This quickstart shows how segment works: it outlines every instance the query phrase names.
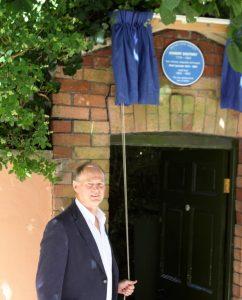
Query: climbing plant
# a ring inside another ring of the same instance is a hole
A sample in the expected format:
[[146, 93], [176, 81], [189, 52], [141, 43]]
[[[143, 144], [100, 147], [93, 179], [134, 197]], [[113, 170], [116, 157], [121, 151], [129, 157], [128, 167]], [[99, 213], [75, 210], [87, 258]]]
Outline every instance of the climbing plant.
[[53, 76], [57, 65], [63, 65], [65, 73], [71, 75], [82, 65], [82, 56], [84, 52], [92, 49], [95, 44], [104, 42], [106, 37], [110, 34], [110, 12], [116, 9], [143, 10], [151, 10], [160, 14], [162, 22], [166, 24], [174, 22], [176, 14], [182, 14], [186, 15], [188, 22], [194, 22], [196, 16], [211, 16], [231, 19], [231, 24], [229, 34], [231, 42], [228, 48], [229, 58], [232, 66], [238, 71], [242, 72], [242, 0], [133, 0], [129, 1], [119, 0], [48, 0], [0, 0], [0, 168], [9, 166], [11, 172], [16, 174], [21, 181], [35, 173], [42, 174], [51, 181], [55, 183], [55, 163], [43, 154], [45, 149], [51, 149], [49, 125], [49, 115], [51, 107], [50, 94], [58, 92], [59, 87], [58, 83], [54, 81]]

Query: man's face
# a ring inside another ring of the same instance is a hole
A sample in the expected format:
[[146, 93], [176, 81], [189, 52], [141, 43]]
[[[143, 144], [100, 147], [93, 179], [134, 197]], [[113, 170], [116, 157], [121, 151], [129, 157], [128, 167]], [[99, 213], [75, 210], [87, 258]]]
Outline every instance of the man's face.
[[104, 197], [105, 189], [105, 181], [104, 174], [99, 170], [91, 166], [90, 167], [86, 167], [86, 168], [79, 176], [76, 181], [73, 181], [73, 187], [77, 195], [78, 200], [87, 208], [91, 210], [95, 210], [102, 201]]

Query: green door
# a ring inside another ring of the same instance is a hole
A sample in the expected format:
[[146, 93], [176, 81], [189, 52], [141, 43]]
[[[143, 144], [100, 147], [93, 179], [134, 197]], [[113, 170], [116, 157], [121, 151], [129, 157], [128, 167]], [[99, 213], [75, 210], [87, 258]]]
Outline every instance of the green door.
[[226, 194], [224, 194], [223, 187], [224, 178], [228, 177], [228, 153], [223, 150], [186, 150], [175, 150], [163, 151], [162, 156], [162, 164], [161, 169], [163, 170], [161, 199], [163, 204], [162, 215], [161, 253], [160, 268], [160, 278], [159, 291], [162, 299], [173, 300], [181, 299], [188, 300], [223, 300], [223, 281], [224, 259], [226, 215]]

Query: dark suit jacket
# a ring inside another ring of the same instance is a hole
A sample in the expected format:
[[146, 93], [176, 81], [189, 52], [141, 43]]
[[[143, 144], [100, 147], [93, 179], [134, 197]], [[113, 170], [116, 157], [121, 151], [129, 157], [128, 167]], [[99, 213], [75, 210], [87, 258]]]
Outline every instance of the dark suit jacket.
[[[107, 278], [96, 243], [86, 222], [79, 209], [74, 202], [62, 213], [50, 221], [47, 225], [41, 243], [41, 248], [37, 274], [36, 279], [36, 287], [38, 300], [106, 300]], [[112, 263], [113, 289], [112, 300], [117, 300], [118, 278], [118, 268], [114, 257], [112, 253]]]

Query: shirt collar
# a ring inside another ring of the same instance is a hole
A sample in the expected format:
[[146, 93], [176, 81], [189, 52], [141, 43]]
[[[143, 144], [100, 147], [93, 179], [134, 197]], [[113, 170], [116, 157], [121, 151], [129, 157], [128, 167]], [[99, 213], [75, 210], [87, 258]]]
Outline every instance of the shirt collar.
[[[75, 202], [76, 204], [83, 216], [86, 221], [91, 221], [93, 225], [94, 223], [95, 225], [95, 217], [83, 204], [78, 201], [78, 199], [75, 199]], [[103, 211], [99, 208], [98, 207], [96, 214], [97, 220], [98, 218], [99, 223], [104, 225], [106, 221], [106, 217]]]

